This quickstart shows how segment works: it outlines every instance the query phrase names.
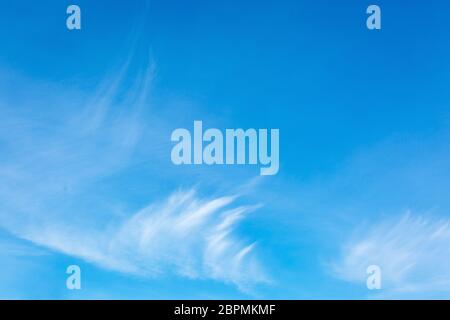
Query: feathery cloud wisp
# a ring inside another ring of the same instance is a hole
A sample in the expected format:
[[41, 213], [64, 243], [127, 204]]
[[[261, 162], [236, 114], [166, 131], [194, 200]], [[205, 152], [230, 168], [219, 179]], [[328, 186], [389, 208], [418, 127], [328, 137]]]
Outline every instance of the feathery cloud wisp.
[[[24, 101], [14, 107], [0, 101], [1, 126], [0, 151], [4, 151], [0, 157], [0, 226], [18, 237], [72, 256], [79, 257], [108, 269], [144, 277], [154, 277], [163, 273], [172, 273], [192, 278], [213, 279], [235, 284], [242, 290], [247, 290], [252, 283], [267, 281], [254, 254], [255, 243], [246, 244], [231, 232], [240, 220], [255, 207], [234, 205], [235, 197], [200, 198], [194, 191], [172, 192], [166, 201], [156, 201], [136, 213], [122, 208], [119, 213], [107, 211], [117, 203], [114, 195], [122, 193], [122, 179], [115, 183], [114, 177], [123, 177], [135, 159], [137, 149], [152, 149], [151, 145], [143, 143], [143, 137], [152, 138], [158, 135], [156, 120], [146, 118], [143, 109], [149, 102], [147, 96], [155, 67], [150, 63], [129, 89], [121, 90], [128, 67], [118, 73], [117, 79], [113, 80], [93, 94], [71, 94], [64, 90], [55, 91], [47, 105], [39, 105], [43, 102]], [[104, 192], [100, 198], [95, 194], [106, 178], [110, 189], [114, 183], [116, 193]], [[149, 158], [156, 170], [164, 166], [153, 152]], [[18, 80], [31, 92], [37, 83]], [[160, 192], [152, 196], [157, 199], [163, 199], [167, 193]], [[134, 180], [124, 180], [131, 185]], [[75, 105], [68, 108], [65, 103]], [[152, 123], [151, 129], [146, 120]]]
[[145, 277], [154, 277], [160, 274], [171, 272], [191, 278], [213, 279], [233, 283], [244, 291], [253, 284], [268, 281], [253, 253], [255, 243], [245, 244], [231, 234], [238, 221], [255, 207], [245, 207], [227, 208], [233, 201], [233, 197], [225, 197], [208, 200], [198, 199], [194, 191], [173, 193], [165, 202], [150, 205], [117, 224], [96, 232], [89, 232], [62, 225], [49, 225], [29, 228], [23, 237], [33, 242], [70, 255], [77, 256], [101, 266], [109, 269]]
[[379, 265], [382, 272], [383, 293], [404, 293], [450, 291], [450, 219], [437, 219], [427, 216], [415, 216], [409, 213], [399, 218], [383, 221], [363, 230], [350, 240], [343, 250], [341, 259], [334, 266], [334, 272], [339, 278], [353, 282], [365, 283], [367, 275], [366, 268], [371, 265]]

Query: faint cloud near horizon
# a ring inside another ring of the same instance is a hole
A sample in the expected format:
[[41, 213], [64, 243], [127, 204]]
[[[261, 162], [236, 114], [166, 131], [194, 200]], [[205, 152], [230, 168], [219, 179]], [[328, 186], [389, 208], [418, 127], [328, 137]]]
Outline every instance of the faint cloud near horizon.
[[50, 224], [31, 227], [21, 237], [40, 245], [70, 255], [81, 258], [106, 269], [148, 278], [152, 278], [171, 273], [193, 279], [213, 279], [236, 285], [242, 292], [250, 292], [256, 284], [270, 282], [254, 253], [255, 243], [247, 244], [232, 232], [242, 218], [257, 207], [249, 206], [232, 206], [235, 197], [221, 197], [208, 200], [197, 197], [195, 190], [185, 192], [176, 192], [163, 202], [152, 204], [127, 218], [104, 227], [89, 231], [68, 225]]
[[367, 292], [374, 295], [399, 297], [422, 293], [450, 293], [450, 220], [436, 218], [429, 215], [415, 215], [409, 212], [403, 215], [379, 221], [378, 220], [362, 228], [351, 237], [343, 248], [339, 259], [329, 266], [336, 277], [343, 280], [355, 283], [359, 283], [364, 287], [368, 276], [366, 272], [367, 267], [371, 265], [377, 265], [381, 267], [382, 281], [382, 290], [375, 292]]

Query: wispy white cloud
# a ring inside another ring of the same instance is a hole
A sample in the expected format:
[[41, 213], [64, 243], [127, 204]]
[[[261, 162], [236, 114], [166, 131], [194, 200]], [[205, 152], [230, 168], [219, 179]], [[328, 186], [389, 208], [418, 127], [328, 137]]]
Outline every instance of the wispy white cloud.
[[[69, 92], [64, 88], [57, 88], [51, 84], [41, 86], [20, 77], [11, 76], [30, 98], [13, 105], [8, 101], [0, 101], [0, 226], [20, 238], [65, 254], [81, 258], [108, 269], [143, 277], [153, 277], [169, 273], [192, 278], [212, 279], [234, 284], [242, 290], [248, 290], [252, 284], [268, 280], [254, 254], [255, 243], [248, 243], [233, 234], [233, 230], [245, 215], [256, 208], [252, 206], [236, 206], [236, 196], [204, 198], [193, 191], [181, 192], [157, 192], [146, 202], [151, 204], [135, 213], [135, 204], [125, 203], [119, 213], [110, 210], [117, 202], [114, 193], [104, 192], [100, 198], [96, 193], [103, 180], [112, 181], [133, 166], [137, 157], [137, 150], [145, 150], [145, 160], [157, 170], [161, 167], [158, 142], [164, 139], [158, 129], [166, 124], [145, 115], [151, 105], [148, 97], [156, 67], [151, 60], [136, 74], [128, 74], [131, 60], [126, 62], [124, 68], [93, 93]], [[49, 97], [47, 101], [32, 100], [32, 96], [36, 94], [36, 86], [45, 87]], [[115, 192], [120, 193], [122, 188], [116, 188]]]
[[367, 275], [366, 268], [371, 265], [381, 266], [383, 294], [403, 294], [431, 292], [450, 292], [450, 220], [434, 218], [428, 215], [419, 216], [408, 213], [400, 217], [387, 219], [380, 222], [374, 222], [358, 231], [347, 243], [343, 249], [341, 259], [333, 265], [333, 270], [336, 276], [344, 280], [365, 285]]
[[8, 237], [0, 235], [0, 257], [6, 256], [13, 257], [21, 257], [23, 256], [28, 257], [49, 255], [50, 252], [39, 247], [31, 246], [28, 242], [24, 241], [17, 241], [17, 239], [11, 238], [8, 234]]
[[235, 284], [242, 290], [248, 290], [253, 284], [268, 281], [254, 253], [255, 243], [246, 244], [231, 233], [239, 220], [255, 208], [247, 206], [228, 208], [233, 203], [234, 197], [224, 197], [207, 200], [198, 198], [193, 190], [188, 192], [176, 192], [163, 202], [150, 205], [120, 222], [92, 231], [84, 230], [69, 226], [57, 225], [31, 226], [22, 236], [33, 242], [67, 254], [79, 257], [105, 268], [144, 277], [155, 277], [163, 274], [172, 273], [195, 279], [213, 279]]

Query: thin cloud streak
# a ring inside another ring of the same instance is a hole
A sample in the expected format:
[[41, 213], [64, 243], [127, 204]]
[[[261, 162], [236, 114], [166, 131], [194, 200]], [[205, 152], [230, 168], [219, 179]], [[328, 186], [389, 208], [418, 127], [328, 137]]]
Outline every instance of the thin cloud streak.
[[382, 294], [403, 294], [421, 292], [450, 292], [450, 220], [434, 218], [428, 215], [421, 216], [408, 213], [403, 216], [384, 220], [362, 229], [344, 246], [341, 258], [332, 266], [334, 274], [339, 278], [347, 281], [364, 284], [367, 277], [366, 268], [371, 265], [377, 265], [381, 267], [382, 273]]
[[87, 231], [64, 225], [51, 225], [31, 227], [21, 237], [40, 245], [70, 255], [79, 257], [105, 268], [112, 270], [150, 278], [169, 273], [173, 273], [194, 279], [212, 279], [234, 284], [244, 291], [248, 291], [255, 284], [269, 281], [254, 253], [255, 243], [247, 245], [232, 234], [239, 220], [256, 207], [243, 206], [231, 209], [226, 209], [233, 203], [233, 197], [225, 197], [208, 200], [198, 198], [193, 190], [188, 192], [176, 192], [163, 202], [150, 205], [114, 226], [108, 226], [103, 230]]

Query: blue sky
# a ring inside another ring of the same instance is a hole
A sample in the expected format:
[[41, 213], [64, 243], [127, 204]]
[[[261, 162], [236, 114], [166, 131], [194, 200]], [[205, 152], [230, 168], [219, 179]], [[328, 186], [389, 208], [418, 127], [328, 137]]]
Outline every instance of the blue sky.
[[[382, 9], [382, 31], [369, 31], [365, 26], [368, 1], [171, 1], [48, 1], [1, 1], [0, 23], [0, 298], [51, 299], [211, 299], [450, 298], [449, 114], [450, 86], [449, 4], [442, 1], [375, 1]], [[280, 172], [275, 176], [261, 177], [255, 166], [174, 166], [170, 160], [171, 132], [177, 128], [192, 128], [194, 120], [202, 120], [206, 128], [280, 128]], [[82, 14], [82, 31], [68, 31], [65, 25], [67, 5], [79, 4]], [[82, 291], [66, 290], [66, 267], [75, 263], [82, 269]], [[378, 264], [382, 271], [382, 289], [374, 292], [366, 288], [366, 266]]]

